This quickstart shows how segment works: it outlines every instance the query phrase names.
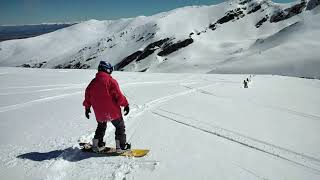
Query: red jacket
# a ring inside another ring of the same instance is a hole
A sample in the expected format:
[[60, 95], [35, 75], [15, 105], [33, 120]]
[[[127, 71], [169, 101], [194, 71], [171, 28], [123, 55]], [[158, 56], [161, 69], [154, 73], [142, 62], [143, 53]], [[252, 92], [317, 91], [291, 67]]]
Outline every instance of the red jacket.
[[87, 109], [92, 106], [97, 120], [99, 122], [103, 122], [110, 121], [118, 119], [122, 116], [120, 107], [124, 107], [128, 105], [128, 102], [125, 96], [121, 92], [118, 84], [116, 80], [114, 79], [108, 74], [104, 72], [98, 72], [95, 77], [90, 83], [86, 89], [85, 94], [85, 99], [83, 105]]

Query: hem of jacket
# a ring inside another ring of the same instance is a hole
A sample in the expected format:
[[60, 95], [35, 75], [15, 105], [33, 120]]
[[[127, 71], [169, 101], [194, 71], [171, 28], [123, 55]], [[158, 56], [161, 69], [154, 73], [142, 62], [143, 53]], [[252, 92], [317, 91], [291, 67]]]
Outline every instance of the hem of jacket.
[[121, 118], [122, 118], [121, 114], [119, 117], [112, 119], [102, 119], [104, 120], [98, 119], [100, 120], [96, 119], [97, 122], [109, 122], [120, 119]]

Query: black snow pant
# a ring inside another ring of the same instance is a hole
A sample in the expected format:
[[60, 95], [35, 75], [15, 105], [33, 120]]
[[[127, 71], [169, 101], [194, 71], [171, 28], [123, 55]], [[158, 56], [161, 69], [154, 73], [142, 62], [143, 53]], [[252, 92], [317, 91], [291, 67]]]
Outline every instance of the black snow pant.
[[[125, 125], [123, 118], [122, 117], [116, 120], [111, 121], [111, 122], [116, 129], [115, 134], [115, 140], [119, 140], [120, 144], [120, 146], [124, 146], [126, 143]], [[97, 129], [96, 129], [94, 138], [99, 140], [99, 142], [98, 146], [103, 146], [103, 137], [104, 137], [107, 126], [107, 122], [98, 122], [98, 124]]]

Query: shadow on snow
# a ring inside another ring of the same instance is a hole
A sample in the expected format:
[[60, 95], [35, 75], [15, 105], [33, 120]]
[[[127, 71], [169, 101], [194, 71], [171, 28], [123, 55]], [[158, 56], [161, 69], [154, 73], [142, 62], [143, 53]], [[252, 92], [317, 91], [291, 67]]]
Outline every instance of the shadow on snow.
[[48, 152], [32, 152], [19, 155], [17, 158], [22, 159], [26, 159], [34, 161], [43, 161], [57, 159], [63, 159], [72, 162], [76, 162], [87, 159], [95, 157], [110, 157], [105, 155], [95, 153], [87, 152], [83, 152], [78, 148], [71, 148], [71, 147], [64, 150], [56, 150]]

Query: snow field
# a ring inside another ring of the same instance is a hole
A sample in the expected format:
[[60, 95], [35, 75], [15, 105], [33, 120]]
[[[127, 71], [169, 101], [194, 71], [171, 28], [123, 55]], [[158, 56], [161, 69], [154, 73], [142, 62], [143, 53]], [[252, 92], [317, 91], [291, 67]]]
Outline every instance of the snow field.
[[[103, 157], [99, 155], [80, 152], [77, 141], [90, 141], [94, 134], [96, 124], [93, 113], [90, 120], [85, 119], [82, 104], [84, 90], [86, 86], [95, 75], [96, 70], [51, 70], [8, 68], [0, 68], [1, 123], [0, 174], [2, 178], [25, 179], [168, 179], [320, 179], [320, 143], [318, 134], [320, 115], [317, 105], [320, 101], [317, 93], [320, 87], [320, 81], [278, 76], [260, 75], [253, 76], [248, 89], [243, 89], [242, 81], [250, 75], [160, 74], [151, 74], [115, 72], [113, 76], [118, 80], [122, 90], [129, 100], [131, 111], [129, 115], [125, 117], [128, 141], [132, 143], [134, 148], [146, 148], [151, 150], [150, 154], [143, 158]], [[105, 138], [108, 145], [114, 146], [114, 129], [110, 123]]]

